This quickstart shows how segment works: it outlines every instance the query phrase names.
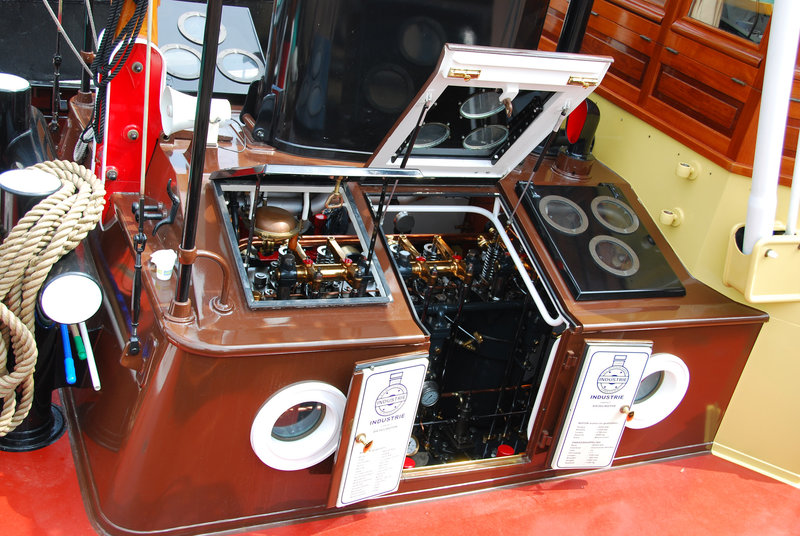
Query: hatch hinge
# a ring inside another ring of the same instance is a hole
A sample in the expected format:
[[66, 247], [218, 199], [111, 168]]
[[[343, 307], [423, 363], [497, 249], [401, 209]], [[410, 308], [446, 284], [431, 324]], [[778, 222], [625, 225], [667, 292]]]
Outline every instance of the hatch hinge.
[[451, 68], [448, 73], [448, 77], [453, 78], [461, 78], [467, 81], [479, 78], [481, 71], [480, 69], [458, 68]]
[[576, 76], [570, 76], [568, 80], [567, 85], [578, 86], [585, 88], [599, 86], [599, 79], [594, 77]]

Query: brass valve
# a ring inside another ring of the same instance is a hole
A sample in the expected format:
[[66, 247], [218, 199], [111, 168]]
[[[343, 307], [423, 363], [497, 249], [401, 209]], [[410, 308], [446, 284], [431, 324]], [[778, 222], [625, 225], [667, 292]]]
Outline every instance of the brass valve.
[[326, 209], [330, 209], [341, 208], [344, 204], [344, 200], [343, 196], [340, 191], [341, 184], [344, 177], [338, 177], [335, 184], [334, 191], [330, 194], [326, 200], [324, 205]]
[[620, 413], [627, 415], [626, 416], [626, 421], [629, 422], [633, 420], [635, 411], [629, 406], [628, 405], [624, 405], [619, 409]]
[[366, 434], [360, 432], [355, 438], [355, 442], [364, 446], [362, 452], [366, 453], [370, 450], [373, 445], [373, 440], [367, 441]]

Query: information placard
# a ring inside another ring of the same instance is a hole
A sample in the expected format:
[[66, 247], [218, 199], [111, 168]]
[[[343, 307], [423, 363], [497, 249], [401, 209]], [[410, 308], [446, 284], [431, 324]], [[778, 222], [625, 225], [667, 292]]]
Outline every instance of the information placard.
[[384, 364], [370, 366], [360, 371], [363, 375], [356, 412], [348, 446], [343, 444], [340, 448], [340, 453], [347, 453], [336, 506], [343, 506], [395, 491], [399, 485], [407, 448], [428, 364], [427, 357], [414, 357]]
[[553, 458], [552, 467], [558, 469], [599, 468], [611, 465], [627, 420], [626, 408], [631, 408], [646, 365], [652, 351], [652, 343], [646, 342], [627, 343], [587, 341], [586, 352], [577, 387], [570, 404], [565, 426], [560, 436]]

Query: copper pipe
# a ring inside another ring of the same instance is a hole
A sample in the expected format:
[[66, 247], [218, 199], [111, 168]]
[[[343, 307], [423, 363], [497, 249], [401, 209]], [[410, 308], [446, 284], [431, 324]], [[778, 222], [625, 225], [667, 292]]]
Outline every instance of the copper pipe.
[[219, 265], [222, 271], [222, 288], [219, 297], [211, 300], [211, 307], [221, 313], [229, 313], [232, 309], [232, 305], [228, 303], [228, 298], [230, 283], [230, 269], [226, 261], [219, 255], [211, 251], [198, 249], [195, 256], [213, 260]]

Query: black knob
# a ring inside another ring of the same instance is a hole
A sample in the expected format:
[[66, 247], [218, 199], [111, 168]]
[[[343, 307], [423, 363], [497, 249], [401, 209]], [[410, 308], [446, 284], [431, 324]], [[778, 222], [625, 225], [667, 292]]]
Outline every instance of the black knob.
[[255, 290], [263, 290], [266, 288], [267, 280], [267, 274], [260, 272], [255, 272], [254, 277], [253, 286]]

